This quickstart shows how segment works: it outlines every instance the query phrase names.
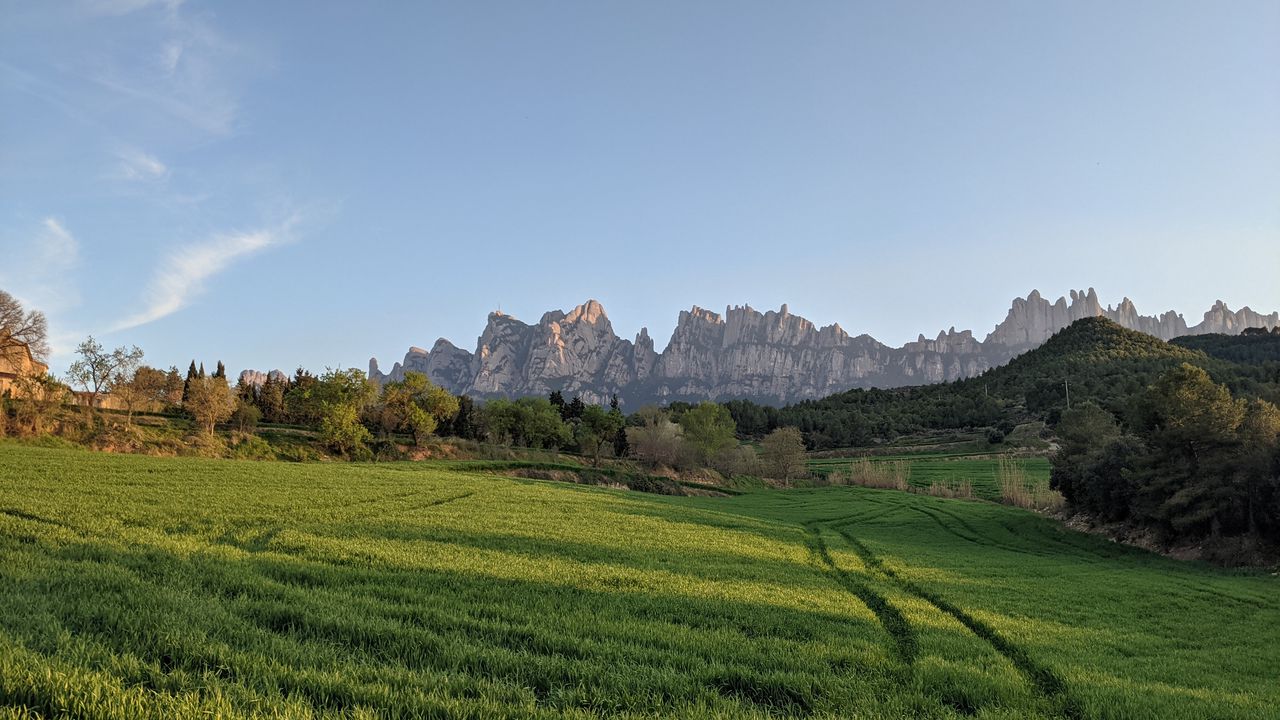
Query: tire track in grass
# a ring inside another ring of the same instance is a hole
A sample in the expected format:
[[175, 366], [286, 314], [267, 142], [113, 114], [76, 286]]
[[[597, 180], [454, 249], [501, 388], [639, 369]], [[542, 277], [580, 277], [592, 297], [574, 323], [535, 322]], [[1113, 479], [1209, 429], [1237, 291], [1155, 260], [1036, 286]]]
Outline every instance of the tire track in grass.
[[901, 612], [884, 597], [835, 563], [816, 523], [809, 523], [804, 526], [809, 538], [810, 551], [827, 567], [840, 585], [847, 591], [855, 596], [875, 614], [876, 618], [893, 639], [898, 657], [909, 667], [913, 664], [918, 653], [918, 642], [914, 630]]
[[[956, 514], [941, 508], [925, 508], [919, 506], [911, 508], [932, 518], [941, 528], [958, 537], [983, 547], [996, 548], [1011, 552], [1042, 557], [1049, 557], [1054, 555], [1047, 551], [1039, 551], [1005, 542], [978, 531], [965, 520]], [[942, 517], [952, 519], [974, 536], [970, 538], [947, 524]]]
[[976, 635], [986, 641], [1025, 675], [1042, 695], [1055, 704], [1064, 716], [1075, 719], [1084, 717], [1080, 708], [1069, 695], [1066, 683], [1049, 668], [1035, 661], [1024, 649], [998, 633], [994, 628], [924, 587], [899, 575], [845, 528], [834, 528], [850, 545], [865, 563], [896, 583], [904, 590], [924, 600], [955, 619]]
[[[385, 515], [389, 512], [400, 514], [425, 510], [467, 498], [475, 495], [474, 490], [456, 495], [433, 499], [427, 502], [400, 508], [394, 508], [389, 511], [382, 508], [377, 508], [358, 514], [350, 516], [356, 519], [363, 519], [377, 515]], [[406, 496], [396, 496], [396, 500]]]

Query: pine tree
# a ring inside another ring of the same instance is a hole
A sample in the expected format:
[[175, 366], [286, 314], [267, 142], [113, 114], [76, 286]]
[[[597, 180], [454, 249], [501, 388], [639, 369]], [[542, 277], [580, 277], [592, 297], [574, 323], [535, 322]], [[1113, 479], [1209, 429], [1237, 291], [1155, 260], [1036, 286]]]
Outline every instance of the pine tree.
[[579, 396], [575, 396], [572, 401], [568, 404], [562, 417], [565, 421], [580, 419], [582, 418], [586, 408], [585, 404]]
[[190, 386], [192, 381], [198, 377], [195, 360], [193, 359], [190, 364], [186, 377], [184, 381], [181, 400], [184, 405], [188, 402], [190, 395]]
[[226, 370], [223, 362], [219, 360], [216, 367], [213, 377], [226, 379]]

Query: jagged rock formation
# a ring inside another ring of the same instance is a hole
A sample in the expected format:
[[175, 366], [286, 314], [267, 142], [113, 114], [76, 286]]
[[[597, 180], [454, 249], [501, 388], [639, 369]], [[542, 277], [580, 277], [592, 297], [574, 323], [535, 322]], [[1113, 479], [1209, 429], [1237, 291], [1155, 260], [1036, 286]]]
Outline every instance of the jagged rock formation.
[[266, 372], [248, 369], [250, 370], [243, 370], [239, 375], [238, 380], [239, 384], [260, 388], [270, 376], [278, 381], [284, 381], [289, 378], [281, 371], [277, 369]]
[[600, 404], [616, 393], [632, 409], [646, 402], [746, 398], [774, 404], [821, 397], [856, 387], [889, 387], [933, 383], [975, 376], [1043, 343], [1056, 332], [1082, 317], [1104, 316], [1125, 327], [1166, 339], [1186, 334], [1237, 333], [1248, 327], [1280, 327], [1280, 313], [1262, 315], [1246, 307], [1232, 312], [1219, 300], [1198, 325], [1188, 326], [1183, 317], [1171, 311], [1158, 316], [1141, 316], [1127, 297], [1117, 307], [1102, 307], [1093, 288], [1050, 303], [1036, 291], [1014, 301], [1006, 318], [980, 343], [970, 331], [949, 330], [893, 349], [866, 335], [851, 336], [837, 324], [819, 328], [783, 307], [762, 313], [747, 306], [726, 308], [724, 315], [696, 307], [682, 313], [665, 351], [658, 353], [645, 328], [631, 341], [617, 337], [602, 306], [593, 299], [567, 313], [552, 310], [532, 326], [500, 312], [491, 313], [473, 354], [440, 338], [429, 351], [414, 347], [387, 374], [381, 372], [375, 358], [369, 361], [369, 376], [379, 382], [401, 380], [406, 371], [418, 371], [452, 392], [481, 397], [544, 395], [555, 390]]

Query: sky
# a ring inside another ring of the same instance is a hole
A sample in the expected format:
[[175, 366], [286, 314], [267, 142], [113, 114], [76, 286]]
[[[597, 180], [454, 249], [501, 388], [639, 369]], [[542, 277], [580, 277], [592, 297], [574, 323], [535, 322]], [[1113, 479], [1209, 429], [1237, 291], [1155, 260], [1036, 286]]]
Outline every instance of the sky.
[[412, 345], [428, 347], [441, 335], [470, 350], [494, 308], [533, 323], [545, 312], [598, 298], [623, 338], [646, 326], [662, 349], [682, 309], [743, 304], [791, 312], [895, 345], [953, 326], [985, 336], [1017, 297], [1037, 288], [1051, 299], [1092, 285], [1106, 304], [1128, 295], [1146, 315], [1176, 308], [1194, 324], [1215, 299], [1268, 312], [1280, 305], [1280, 2], [1230, 2], [617, 2], [289, 3], [128, 0], [0, 1], [0, 287], [49, 315], [55, 372], [65, 369], [78, 342], [90, 333], [108, 346], [137, 344], [153, 366], [225, 361], [230, 369], [362, 367], [375, 354], [386, 368]]

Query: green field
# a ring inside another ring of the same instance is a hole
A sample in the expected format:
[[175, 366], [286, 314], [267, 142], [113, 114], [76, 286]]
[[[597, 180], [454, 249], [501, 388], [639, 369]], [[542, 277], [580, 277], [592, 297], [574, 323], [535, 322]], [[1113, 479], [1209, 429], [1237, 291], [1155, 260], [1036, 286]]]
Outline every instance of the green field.
[[1184, 564], [1068, 531], [1032, 513], [999, 505], [853, 487], [751, 492], [732, 498], [672, 497], [495, 476], [438, 464], [290, 464], [122, 456], [0, 443], [0, 703], [11, 717], [587, 717], [605, 715], [700, 717], [1260, 718], [1280, 716], [1280, 579]]
[[[908, 469], [907, 481], [912, 487], [927, 488], [934, 483], [953, 487], [963, 479], [969, 480], [977, 497], [988, 499], [999, 499], [1002, 489], [996, 472], [1000, 461], [990, 453], [915, 453], [899, 455], [887, 455], [868, 458], [871, 462], [903, 462]], [[1047, 459], [1040, 457], [1010, 459], [1022, 467], [1028, 480], [1035, 483], [1048, 484], [1050, 464]], [[819, 475], [824, 475], [834, 470], [846, 471], [852, 461], [848, 458], [822, 458], [810, 460], [808, 464], [810, 470]]]

